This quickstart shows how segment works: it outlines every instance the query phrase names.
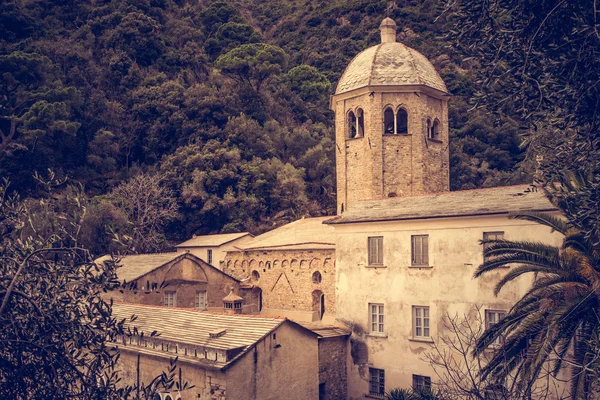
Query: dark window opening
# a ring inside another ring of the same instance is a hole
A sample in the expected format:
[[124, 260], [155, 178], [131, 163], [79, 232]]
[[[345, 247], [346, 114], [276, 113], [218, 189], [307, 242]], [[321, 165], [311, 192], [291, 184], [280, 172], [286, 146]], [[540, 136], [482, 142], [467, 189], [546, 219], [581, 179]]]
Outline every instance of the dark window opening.
[[396, 120], [396, 133], [399, 134], [407, 134], [408, 132], [408, 116], [407, 111], [402, 108], [398, 110]]
[[439, 139], [440, 133], [440, 124], [439, 120], [435, 119], [433, 124], [432, 127], [432, 129], [431, 138], [435, 139]]
[[364, 136], [364, 114], [362, 109], [358, 109], [357, 111], [358, 123], [357, 132], [357, 136], [360, 137]]
[[388, 107], [388, 108], [385, 109], [384, 114], [384, 134], [393, 134], [395, 133], [394, 128], [394, 114], [392, 109]]
[[350, 111], [348, 114], [347, 123], [347, 128], [348, 138], [355, 138], [357, 134], [356, 127], [356, 117], [354, 113], [355, 112]]

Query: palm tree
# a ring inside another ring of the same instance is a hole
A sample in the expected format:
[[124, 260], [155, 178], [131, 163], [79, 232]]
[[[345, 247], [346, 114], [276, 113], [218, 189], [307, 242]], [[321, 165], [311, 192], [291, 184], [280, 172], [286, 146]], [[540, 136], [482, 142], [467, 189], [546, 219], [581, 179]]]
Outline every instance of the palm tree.
[[530, 288], [501, 321], [487, 329], [478, 341], [473, 354], [479, 355], [498, 339], [502, 343], [481, 372], [483, 377], [502, 382], [513, 375], [516, 391], [523, 397], [530, 396], [536, 381], [547, 368], [555, 376], [565, 367], [570, 367], [571, 395], [573, 399], [589, 398], [591, 381], [598, 378], [597, 348], [599, 327], [600, 283], [600, 253], [597, 247], [568, 221], [544, 213], [534, 212], [521, 212], [510, 216], [510, 218], [532, 221], [545, 225], [565, 236], [561, 248], [537, 242], [500, 240], [486, 241], [485, 261], [477, 270], [474, 276], [479, 277], [504, 266], [513, 266], [496, 286], [493, 294], [498, 294], [506, 284], [525, 274], [533, 274], [533, 282]]

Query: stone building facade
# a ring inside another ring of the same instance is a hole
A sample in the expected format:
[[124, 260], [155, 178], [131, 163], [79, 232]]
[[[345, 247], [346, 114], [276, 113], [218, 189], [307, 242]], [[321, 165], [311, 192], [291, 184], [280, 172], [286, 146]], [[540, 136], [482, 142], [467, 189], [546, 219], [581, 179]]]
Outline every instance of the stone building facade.
[[321, 223], [330, 217], [302, 219], [256, 237], [234, 251], [227, 252], [224, 271], [242, 281], [253, 286], [262, 295], [259, 300], [261, 312], [272, 315], [284, 315], [300, 321], [310, 321], [323, 320], [332, 322], [335, 315], [335, 254], [333, 229]]
[[367, 49], [356, 56], [348, 66], [339, 80], [335, 95], [331, 99], [331, 109], [335, 112], [336, 140], [337, 209], [339, 214], [356, 202], [369, 199], [417, 195], [449, 190], [448, 115], [447, 88], [433, 66], [422, 54], [396, 41], [395, 24], [389, 17], [382, 24], [382, 43]]
[[230, 276], [190, 253], [161, 253], [153, 254], [132, 255], [121, 257], [120, 266], [117, 270], [117, 275], [120, 280], [127, 282], [122, 291], [114, 291], [108, 294], [113, 300], [137, 304], [158, 305], [167, 305], [172, 307], [191, 308], [213, 311], [220, 311], [224, 309], [223, 299], [232, 292], [243, 298], [242, 307], [242, 313], [258, 313], [259, 299], [259, 293], [251, 287]]

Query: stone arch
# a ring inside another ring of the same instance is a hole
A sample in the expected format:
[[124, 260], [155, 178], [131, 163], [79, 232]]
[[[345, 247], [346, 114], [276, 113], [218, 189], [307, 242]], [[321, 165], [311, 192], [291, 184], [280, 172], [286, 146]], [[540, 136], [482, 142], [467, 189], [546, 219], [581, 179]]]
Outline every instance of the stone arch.
[[231, 267], [231, 260], [228, 260], [226, 264], [227, 269], [230, 269]]
[[300, 263], [300, 269], [304, 269], [308, 268], [309, 263], [308, 262], [307, 260], [301, 260]]
[[233, 266], [234, 269], [237, 270], [239, 266], [239, 260], [235, 260]]
[[325, 301], [323, 292], [320, 290], [314, 290], [312, 293], [312, 311], [318, 313], [319, 320], [322, 319], [323, 315], [325, 312]]
[[393, 109], [391, 105], [389, 105], [384, 108], [383, 118], [384, 116], [384, 134], [394, 134], [395, 132], [395, 122], [394, 113]]
[[346, 122], [347, 132], [346, 137], [349, 138], [354, 138], [357, 136], [356, 121], [356, 117], [355, 113], [351, 110], [347, 113]]
[[287, 259], [285, 260], [283, 260], [281, 264], [281, 267], [284, 268], [288, 268], [290, 263], [289, 262]]
[[314, 271], [312, 275], [312, 282], [315, 284], [320, 284], [322, 281], [322, 276], [320, 272], [318, 271]]
[[432, 139], [439, 139], [440, 133], [440, 125], [441, 127], [440, 121], [436, 118], [433, 123], [432, 127], [430, 128], [432, 129], [431, 136]]
[[426, 127], [425, 125], [426, 131], [426, 137], [429, 139], [433, 138], [432, 135], [432, 122], [430, 118], [427, 118], [426, 121]]
[[399, 107], [396, 113], [396, 128], [395, 133], [398, 134], [408, 134], [408, 113], [405, 108], [401, 106], [402, 107]]
[[332, 259], [330, 258], [325, 258], [323, 265], [324, 273], [327, 273], [327, 270], [332, 267]]
[[245, 272], [248, 267], [248, 262], [247, 260], [243, 260], [241, 264], [242, 268], [242, 272]]
[[357, 111], [356, 115], [357, 121], [357, 137], [363, 137], [364, 135], [364, 112], [362, 108], [358, 108]]
[[265, 264], [265, 265], [267, 269], [271, 269], [271, 262], [269, 261], [268, 260]]
[[319, 258], [313, 258], [310, 262], [310, 264], [309, 265], [311, 269], [315, 269], [320, 267], [321, 261]]
[[202, 265], [190, 259], [183, 258], [170, 265], [167, 270], [163, 279], [166, 282], [183, 279], [185, 281], [189, 282], [208, 283], [208, 278]]
[[258, 263], [260, 269], [262, 269], [264, 266], [264, 262], [262, 261], [260, 261], [259, 264]]
[[296, 259], [292, 259], [290, 265], [290, 267], [292, 270], [297, 269], [298, 265], [298, 260]]
[[260, 273], [256, 270], [252, 270], [251, 277], [252, 280], [256, 282], [260, 280]]
[[258, 264], [256, 260], [255, 259], [251, 259], [249, 263], [249, 269], [252, 269], [250, 270], [257, 268], [257, 264]]
[[279, 267], [280, 263], [281, 262], [277, 259], [276, 258], [273, 262], [273, 267], [274, 269]]

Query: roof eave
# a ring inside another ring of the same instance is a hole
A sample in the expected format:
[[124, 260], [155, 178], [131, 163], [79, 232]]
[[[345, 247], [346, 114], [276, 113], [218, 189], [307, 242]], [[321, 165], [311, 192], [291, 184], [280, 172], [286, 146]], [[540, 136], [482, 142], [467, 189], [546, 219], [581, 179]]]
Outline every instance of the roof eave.
[[330, 104], [330, 108], [334, 109], [335, 103], [337, 101], [360, 96], [364, 94], [373, 92], [378, 93], [388, 93], [417, 92], [424, 93], [437, 98], [446, 99], [451, 96], [450, 92], [441, 90], [425, 84], [412, 84], [408, 85], [368, 85], [334, 94], [331, 97]]
[[363, 220], [350, 220], [344, 221], [342, 215], [341, 219], [324, 222], [328, 224], [335, 225], [359, 223], [382, 222], [413, 220], [426, 220], [440, 218], [449, 218], [472, 217], [482, 216], [503, 215], [507, 215], [514, 212], [525, 211], [550, 212], [555, 212], [559, 210], [555, 208], [539, 209], [535, 209], [489, 212], [469, 213], [446, 215], [417, 216], [411, 217], [391, 217], [371, 218]]

